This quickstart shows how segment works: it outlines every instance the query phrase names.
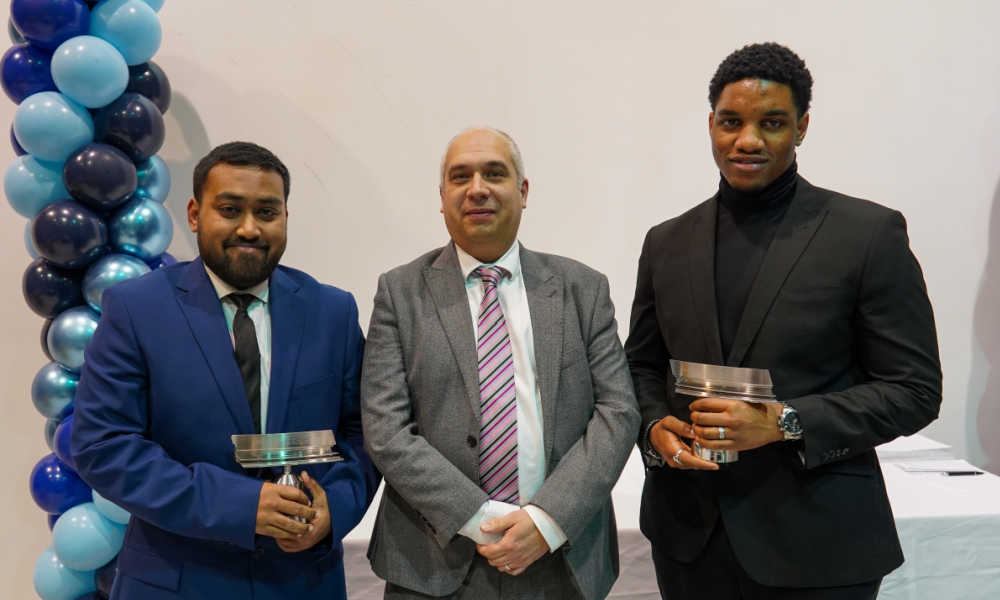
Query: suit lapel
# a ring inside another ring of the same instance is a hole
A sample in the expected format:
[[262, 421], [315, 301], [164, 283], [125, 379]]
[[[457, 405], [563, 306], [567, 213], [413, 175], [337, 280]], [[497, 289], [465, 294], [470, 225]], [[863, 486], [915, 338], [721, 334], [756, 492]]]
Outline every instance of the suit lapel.
[[469, 302], [453, 243], [443, 248], [436, 260], [423, 270], [423, 276], [454, 357], [466, 388], [466, 395], [471, 404], [475, 414], [479, 414], [479, 394], [478, 361], [475, 338], [475, 332], [469, 307]]
[[694, 216], [689, 243], [689, 274], [694, 311], [703, 332], [705, 347], [708, 353], [708, 361], [712, 364], [723, 364], [723, 357], [716, 301], [715, 276], [716, 218], [717, 208], [717, 198], [712, 198], [700, 206]]
[[563, 329], [562, 322], [564, 306], [563, 280], [548, 269], [535, 253], [529, 251], [522, 245], [520, 249], [521, 267], [527, 298], [531, 323], [537, 382], [540, 394], [545, 456], [551, 457], [553, 448], [557, 393], [563, 344]]
[[760, 329], [780, 289], [825, 217], [826, 211], [821, 199], [817, 197], [814, 187], [800, 177], [797, 183], [797, 189], [785, 216], [778, 228], [752, 287], [734, 338], [732, 347], [726, 364], [733, 366], [741, 365], [749, 348]]
[[271, 354], [271, 373], [268, 405], [267, 432], [280, 432], [284, 430], [285, 419], [300, 348], [302, 343], [308, 309], [308, 303], [300, 292], [300, 286], [278, 268], [271, 275], [269, 294], [272, 345]]
[[179, 304], [212, 375], [240, 433], [254, 433], [254, 427], [242, 379], [234, 355], [233, 345], [227, 328], [220, 301], [199, 258], [188, 264], [177, 285]]

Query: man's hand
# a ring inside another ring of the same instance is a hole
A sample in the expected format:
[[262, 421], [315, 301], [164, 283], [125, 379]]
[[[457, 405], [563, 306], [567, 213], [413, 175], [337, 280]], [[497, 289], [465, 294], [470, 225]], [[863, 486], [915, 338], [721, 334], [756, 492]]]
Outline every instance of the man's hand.
[[550, 550], [527, 511], [520, 509], [502, 517], [491, 520], [480, 527], [484, 532], [497, 534], [502, 533], [503, 537], [498, 542], [487, 545], [477, 545], [477, 551], [502, 573], [517, 575], [523, 573], [525, 569]]
[[703, 398], [692, 402], [689, 406], [694, 427], [696, 441], [706, 448], [721, 450], [733, 450], [738, 451], [754, 449], [776, 441], [782, 441], [784, 437], [777, 424], [782, 405], [774, 402], [762, 403], [754, 403], [716, 398]]
[[307, 533], [298, 537], [290, 539], [277, 539], [276, 544], [284, 551], [290, 553], [298, 552], [309, 549], [327, 536], [331, 529], [331, 522], [327, 497], [324, 489], [303, 470], [301, 477], [312, 497], [312, 505], [315, 515], [308, 525], [309, 529]]
[[666, 416], [650, 428], [649, 436], [651, 445], [660, 455], [669, 467], [684, 470], [719, 470], [718, 464], [704, 460], [696, 456], [688, 445], [683, 442], [681, 438], [695, 438], [695, 428], [673, 416]]
[[265, 482], [262, 487], [259, 498], [255, 533], [272, 537], [278, 540], [294, 539], [309, 532], [309, 523], [304, 523], [294, 520], [292, 516], [297, 516], [309, 521], [314, 519], [317, 511], [310, 507], [308, 497], [300, 490], [294, 487]]

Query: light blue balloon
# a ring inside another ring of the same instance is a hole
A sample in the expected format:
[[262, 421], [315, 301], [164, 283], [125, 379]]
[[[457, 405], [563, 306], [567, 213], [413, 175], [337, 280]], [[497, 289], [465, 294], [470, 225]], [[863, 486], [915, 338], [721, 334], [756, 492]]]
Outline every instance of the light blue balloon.
[[96, 311], [101, 312], [101, 297], [106, 289], [122, 281], [138, 277], [151, 271], [150, 267], [143, 261], [133, 256], [125, 254], [110, 254], [100, 259], [87, 269], [83, 282], [83, 292], [88, 304]]
[[54, 438], [56, 430], [63, 419], [55, 418], [50, 418], [45, 420], [44, 431], [44, 438], [49, 450], [54, 452]]
[[78, 375], [65, 369], [55, 362], [50, 362], [41, 368], [36, 374], [31, 385], [31, 396], [34, 406], [43, 417], [61, 419], [67, 415], [74, 399], [79, 380]]
[[135, 195], [149, 198], [162, 204], [166, 199], [169, 193], [171, 185], [170, 174], [168, 166], [158, 155], [154, 156], [137, 165], [138, 187]]
[[119, 551], [123, 542], [125, 529], [120, 525], [109, 520], [101, 513], [93, 502], [87, 502], [72, 507], [60, 516], [52, 530], [53, 548], [57, 556], [65, 566], [78, 571], [93, 571], [111, 561]]
[[4, 192], [12, 208], [19, 214], [30, 219], [36, 215], [47, 205], [53, 202], [70, 198], [70, 196], [63, 183], [62, 172], [63, 166], [62, 162], [49, 162], [41, 161], [30, 155], [23, 155], [14, 159], [8, 167], [4, 176]]
[[83, 35], [71, 38], [60, 45], [53, 55], [51, 65], [52, 77], [59, 91], [73, 100], [89, 108], [96, 108], [105, 106], [122, 94], [128, 85], [129, 71], [122, 54], [113, 46], [101, 38], [90, 35]]
[[100, 316], [88, 306], [79, 306], [67, 310], [61, 313], [54, 318], [47, 334], [47, 343], [49, 351], [55, 361], [73, 372], [78, 373], [84, 361], [84, 350], [95, 332]]
[[164, 0], [142, 0], [157, 12], [161, 9], [164, 3]]
[[129, 512], [99, 494], [96, 490], [92, 490], [93, 503], [103, 516], [116, 523], [123, 525], [127, 524], [131, 516]]
[[96, 583], [93, 571], [82, 572], [68, 568], [57, 556], [52, 546], [44, 550], [36, 562], [33, 578], [35, 591], [42, 600], [74, 600], [80, 596], [96, 590]]
[[64, 95], [54, 91], [47, 91], [34, 94], [23, 100], [16, 110], [13, 125], [16, 139], [23, 148], [37, 159], [53, 162], [64, 162], [73, 151], [94, 140], [94, 122], [87, 109]]
[[91, 9], [90, 33], [111, 43], [123, 56], [128, 65], [135, 65], [150, 60], [159, 48], [162, 37], [161, 26], [153, 6], [141, 0], [103, 0]]
[[143, 197], [136, 197], [129, 201], [111, 217], [108, 222], [110, 243], [115, 250], [136, 256], [144, 260], [150, 260], [166, 251], [172, 238], [173, 225], [169, 214], [163, 205], [151, 199]]
[[30, 220], [26, 223], [24, 236], [25, 240], [25, 246], [28, 253], [33, 260], [39, 257], [38, 252], [34, 245], [31, 235], [31, 222]]

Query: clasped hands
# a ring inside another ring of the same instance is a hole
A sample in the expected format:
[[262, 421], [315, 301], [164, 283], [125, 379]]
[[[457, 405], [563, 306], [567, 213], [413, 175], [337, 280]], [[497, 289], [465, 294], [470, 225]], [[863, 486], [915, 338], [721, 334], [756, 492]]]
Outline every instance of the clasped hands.
[[503, 516], [492, 519], [479, 528], [486, 534], [503, 535], [499, 541], [489, 544], [477, 544], [477, 551], [493, 566], [503, 573], [511, 575], [520, 575], [533, 563], [549, 551], [548, 545], [525, 509], [518, 509]]
[[684, 439], [689, 439], [707, 449], [739, 451], [757, 448], [785, 438], [776, 424], [782, 407], [779, 403], [751, 403], [743, 401], [714, 398], [700, 398], [689, 405], [691, 420], [690, 425], [669, 414], [651, 427], [649, 436], [651, 445], [671, 468], [694, 470], [718, 470], [718, 464], [697, 457]]
[[[312, 502], [302, 490], [294, 487], [267, 482], [264, 483], [259, 497], [255, 533], [275, 538], [277, 545], [284, 551], [290, 553], [299, 552], [311, 548], [330, 533], [331, 523], [327, 497], [323, 488], [303, 470], [300, 477], [312, 497]], [[299, 517], [306, 522], [297, 521], [292, 517]]]

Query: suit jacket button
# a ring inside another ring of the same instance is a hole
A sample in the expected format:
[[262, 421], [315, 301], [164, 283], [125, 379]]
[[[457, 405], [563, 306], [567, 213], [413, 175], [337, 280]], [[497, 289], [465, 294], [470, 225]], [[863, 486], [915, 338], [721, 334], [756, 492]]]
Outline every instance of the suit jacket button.
[[469, 435], [467, 438], [467, 443], [469, 447], [476, 447], [477, 443], [477, 439], [473, 435]]

